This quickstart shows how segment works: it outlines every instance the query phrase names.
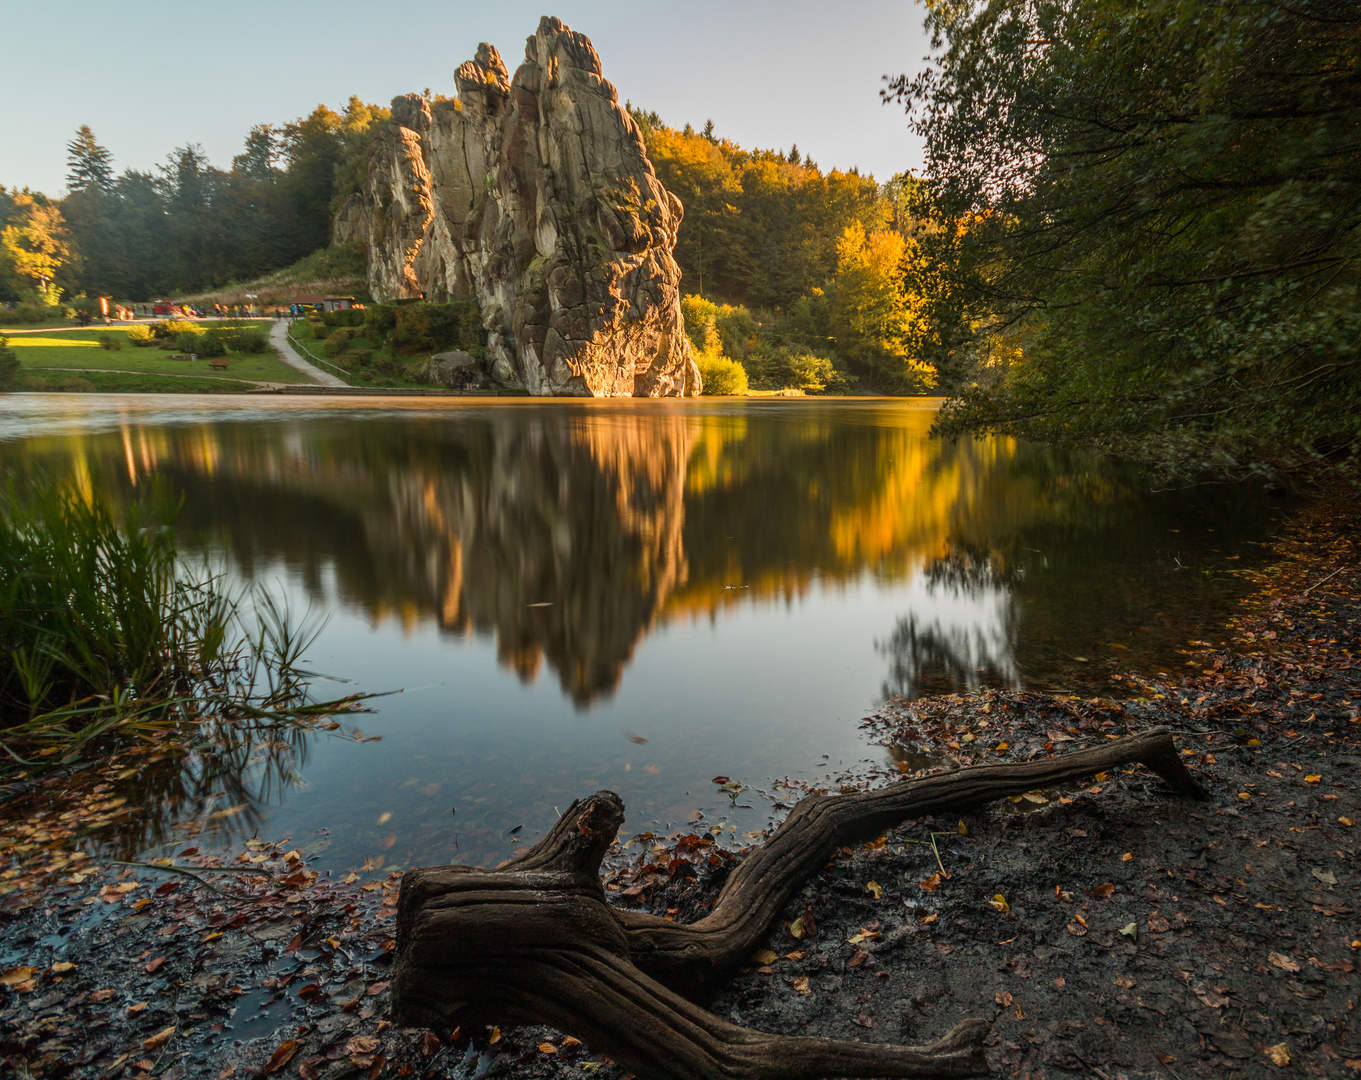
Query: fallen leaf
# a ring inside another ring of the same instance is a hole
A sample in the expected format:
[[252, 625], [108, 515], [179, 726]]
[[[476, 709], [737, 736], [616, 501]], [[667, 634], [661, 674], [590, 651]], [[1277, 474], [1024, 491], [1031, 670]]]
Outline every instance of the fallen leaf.
[[165, 956], [155, 958], [146, 964], [144, 969], [147, 974], [154, 974], [166, 963]]
[[494, 1026], [489, 1041], [489, 1045], [494, 1045], [500, 1041], [502, 1037], [501, 1029], [497, 1026]]
[[873, 894], [876, 899], [880, 899], [882, 896], [882, 887], [875, 881], [872, 880], [866, 883], [866, 889]]
[[919, 883], [920, 888], [929, 892], [934, 892], [940, 885], [942, 878], [941, 873], [935, 873], [925, 880]]
[[961, 818], [958, 825], [958, 834], [966, 837], [970, 835], [970, 831], [966, 823]]
[[936, 922], [938, 915], [937, 913], [933, 913], [920, 919], [920, 923], [924, 925]]
[[774, 951], [767, 949], [762, 949], [752, 954], [752, 961], [762, 964], [768, 965], [776, 961], [779, 957]]
[[1113, 981], [1115, 985], [1126, 989], [1133, 988], [1136, 984], [1135, 980], [1124, 974], [1117, 974]]
[[802, 960], [805, 955], [804, 951], [795, 951], [785, 954], [784, 958], [788, 960], [796, 962]]
[[566, 1049], [576, 1047], [582, 1045], [581, 1041], [575, 1037], [567, 1036], [561, 1041], [561, 1048]]
[[857, 967], [869, 958], [869, 954], [864, 950], [857, 948], [847, 962], [847, 967]]
[[1337, 880], [1334, 874], [1330, 871], [1319, 868], [1315, 868], [1311, 871], [1313, 877], [1323, 884], [1332, 885], [1337, 885]]
[[1283, 1042], [1267, 1048], [1264, 1052], [1269, 1059], [1277, 1066], [1282, 1068], [1290, 1064], [1291, 1060], [1287, 1044]]
[[1132, 852], [1127, 852], [1122, 855], [1122, 861], [1127, 862], [1132, 861], [1133, 857]]
[[1215, 1008], [1221, 1008], [1229, 1003], [1228, 998], [1200, 985], [1192, 986], [1192, 991], [1199, 1000], [1208, 1007]]
[[[352, 1054], [373, 1054], [379, 1047], [380, 1041], [377, 1037], [368, 1035], [357, 1035], [348, 1039], [345, 1045], [346, 1050]], [[494, 1029], [497, 1034], [500, 1029]]]
[[1010, 910], [1008, 903], [1002, 894], [995, 894], [993, 898], [987, 902], [997, 911], [1004, 914], [1008, 913]]
[[1322, 779], [1321, 775], [1306, 775], [1303, 780], [1307, 783], [1319, 783]]
[[1103, 900], [1109, 899], [1115, 892], [1115, 886], [1111, 883], [1103, 883], [1094, 890], [1095, 895], [1099, 898]]
[[1273, 952], [1269, 954], [1268, 960], [1271, 965], [1288, 972], [1297, 972], [1301, 970], [1300, 964], [1284, 954], [1277, 952]]
[[790, 925], [789, 931], [790, 935], [796, 939], [801, 939], [804, 935], [804, 928], [802, 918], [798, 916]]
[[809, 984], [809, 980], [807, 976], [798, 976], [793, 983], [793, 987], [796, 992], [801, 995], [807, 995], [812, 993]]
[[1351, 818], [1345, 816], [1341, 816], [1336, 820], [1341, 824], [1347, 827], [1353, 827], [1355, 823]]
[[279, 1071], [285, 1067], [302, 1046], [301, 1042], [294, 1040], [286, 1040], [274, 1051], [263, 1070], [264, 1074], [271, 1074]]
[[377, 820], [377, 825], [381, 826], [387, 823], [393, 817], [393, 813], [390, 811], [382, 812]]
[[70, 962], [61, 961], [53, 963], [50, 969], [51, 972], [59, 974], [70, 971], [75, 969], [76, 965]]
[[538, 1044], [538, 1048], [541, 1053], [548, 1054], [557, 1054], [557, 1047], [550, 1042], [545, 1041]]
[[1007, 991], [1000, 991], [995, 994], [995, 1003], [1005, 1008], [1011, 1006], [1013, 1002], [1013, 997], [1011, 993]]
[[169, 1042], [176, 1032], [176, 1027], [172, 1025], [162, 1030], [144, 1041], [143, 1044], [144, 1049], [149, 1051], [157, 1049]]
[[33, 967], [22, 966], [6, 969], [0, 976], [0, 985], [12, 987], [28, 980], [36, 973]]
[[1067, 925], [1066, 930], [1073, 936], [1078, 937], [1085, 936], [1088, 932], [1087, 928], [1075, 922]]

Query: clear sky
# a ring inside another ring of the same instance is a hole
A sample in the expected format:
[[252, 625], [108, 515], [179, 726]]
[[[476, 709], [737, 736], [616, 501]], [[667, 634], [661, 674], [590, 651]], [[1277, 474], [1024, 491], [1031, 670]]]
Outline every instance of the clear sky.
[[794, 143], [824, 168], [857, 166], [881, 179], [920, 163], [920, 150], [899, 107], [879, 103], [883, 75], [917, 70], [927, 50], [920, 5], [909, 0], [689, 0], [576, 0], [527, 4], [518, 0], [406, 0], [390, 4], [365, 0], [237, 0], [233, 3], [68, 0], [64, 4], [4, 3], [5, 62], [0, 67], [0, 184], [59, 194], [64, 188], [66, 142], [83, 122], [112, 153], [116, 170], [151, 170], [176, 146], [199, 141], [217, 166], [228, 168], [253, 123], [285, 123], [322, 103], [337, 108], [352, 94], [383, 105], [398, 94], [425, 89], [454, 94], [453, 71], [485, 40], [498, 47], [513, 73], [541, 14], [553, 14], [592, 39], [621, 98], [657, 112], [673, 126], [713, 119], [717, 133], [747, 147], [786, 149]]

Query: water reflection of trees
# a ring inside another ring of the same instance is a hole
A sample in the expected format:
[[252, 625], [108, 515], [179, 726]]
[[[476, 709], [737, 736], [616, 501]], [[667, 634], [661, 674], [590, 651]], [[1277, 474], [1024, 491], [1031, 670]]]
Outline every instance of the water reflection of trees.
[[[72, 469], [94, 487], [114, 492], [152, 471], [169, 472], [185, 491], [184, 533], [214, 532], [247, 576], [282, 563], [313, 595], [360, 607], [373, 621], [434, 622], [446, 633], [492, 635], [503, 664], [530, 680], [548, 667], [578, 705], [612, 692], [639, 641], [660, 621], [715, 615], [723, 606], [797, 597], [818, 582], [922, 580], [928, 605], [909, 612], [882, 645], [890, 689], [1012, 681], [1046, 651], [1054, 625], [1076, 621], [1099, 637], [1123, 604], [1131, 621], [1152, 601], [1146, 578], [1164, 554], [1158, 538], [1184, 522], [1190, 496], [1144, 497], [1128, 474], [1081, 459], [997, 440], [943, 444], [929, 439], [930, 409], [851, 403], [696, 407], [625, 404], [610, 407], [544, 405], [380, 415], [316, 414], [267, 422], [140, 426], [79, 438], [29, 440], [25, 457]], [[1240, 525], [1256, 510], [1244, 499]]]
[[990, 553], [957, 548], [930, 565], [920, 579], [929, 605], [902, 615], [888, 638], [875, 644], [888, 663], [888, 674], [883, 687], [883, 695], [913, 698], [926, 694], [978, 689], [982, 685], [1020, 686], [1015, 657], [1016, 609], [1009, 584], [999, 573]]

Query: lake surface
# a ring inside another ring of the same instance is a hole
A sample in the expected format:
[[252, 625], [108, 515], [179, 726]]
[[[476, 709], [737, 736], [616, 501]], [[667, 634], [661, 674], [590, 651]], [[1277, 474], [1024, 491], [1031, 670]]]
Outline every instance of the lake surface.
[[0, 465], [71, 480], [91, 496], [124, 501], [157, 475], [183, 493], [182, 546], [219, 558], [236, 580], [261, 582], [302, 612], [329, 618], [308, 658], [311, 668], [349, 681], [317, 683], [318, 696], [397, 689], [355, 720], [367, 742], [327, 735], [265, 741], [228, 765], [196, 763], [193, 776], [147, 788], [178, 792], [145, 810], [136, 846], [161, 855], [192, 834], [200, 847], [253, 834], [311, 844], [325, 866], [346, 867], [381, 854], [389, 867], [449, 861], [493, 864], [540, 834], [572, 799], [606, 787], [621, 793], [629, 812], [625, 832], [674, 830], [702, 811], [734, 841], [770, 820], [769, 802], [724, 796], [711, 781], [722, 774], [763, 789], [776, 777], [833, 777], [856, 762], [889, 760], [859, 735], [859, 721], [887, 698], [999, 685], [1121, 695], [1110, 674], [1131, 669], [1176, 672], [1192, 639], [1223, 642], [1223, 624], [1245, 587], [1234, 571], [1256, 560], [1277, 515], [1259, 490], [1239, 485], [1151, 493], [1134, 470], [1002, 439], [946, 445], [927, 436], [937, 402], [928, 400], [575, 401], [0, 395]]

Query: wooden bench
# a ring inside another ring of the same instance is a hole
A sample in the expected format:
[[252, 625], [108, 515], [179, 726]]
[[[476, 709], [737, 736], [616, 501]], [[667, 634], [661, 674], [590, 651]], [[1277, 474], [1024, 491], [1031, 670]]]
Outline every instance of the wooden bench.
[[224, 358], [214, 358], [209, 361], [210, 370], [222, 370], [224, 371], [228, 369], [228, 361]]

